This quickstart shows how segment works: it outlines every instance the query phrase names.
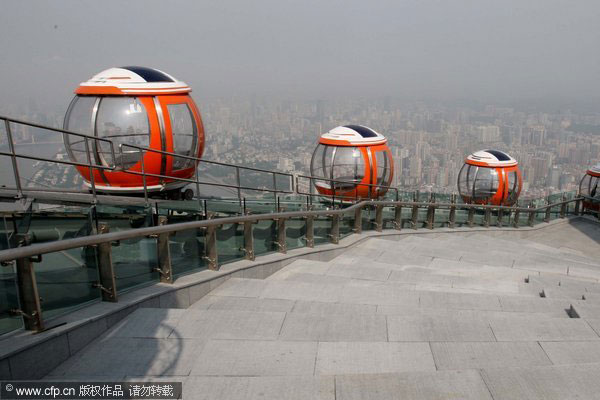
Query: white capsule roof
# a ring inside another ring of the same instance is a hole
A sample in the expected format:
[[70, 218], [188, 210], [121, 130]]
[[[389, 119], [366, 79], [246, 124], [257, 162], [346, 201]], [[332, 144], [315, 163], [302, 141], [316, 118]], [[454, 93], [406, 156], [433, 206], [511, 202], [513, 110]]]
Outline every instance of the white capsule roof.
[[345, 126], [339, 126], [321, 135], [319, 142], [323, 144], [343, 146], [363, 146], [383, 144], [387, 142], [387, 140], [384, 136], [372, 129], [361, 125], [347, 125]]
[[509, 155], [501, 151], [495, 150], [482, 150], [474, 153], [468, 156], [465, 161], [468, 164], [481, 166], [498, 167], [507, 167], [516, 165], [519, 163]]
[[164, 72], [157, 69], [135, 66], [125, 66], [127, 67], [109, 68], [95, 75], [86, 82], [82, 82], [75, 92], [77, 94], [100, 94], [117, 95], [146, 94], [150, 95], [184, 93], [190, 92], [191, 88], [185, 83]]
[[600, 177], [600, 163], [599, 163], [594, 166], [589, 168], [587, 172], [588, 174], [593, 176]]

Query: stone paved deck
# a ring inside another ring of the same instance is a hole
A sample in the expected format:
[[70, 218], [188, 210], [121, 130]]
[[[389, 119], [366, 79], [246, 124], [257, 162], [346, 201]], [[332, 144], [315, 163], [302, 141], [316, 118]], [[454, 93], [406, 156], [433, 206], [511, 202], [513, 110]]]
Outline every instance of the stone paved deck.
[[479, 400], [540, 399], [599, 399], [600, 391], [600, 227], [585, 221], [527, 233], [517, 232], [411, 235], [402, 236], [397, 240], [371, 239], [328, 262], [297, 260], [264, 280], [231, 278], [187, 309], [139, 309], [50, 373], [45, 379], [169, 379], [183, 381], [185, 399], [404, 399], [408, 400], [457, 399]]

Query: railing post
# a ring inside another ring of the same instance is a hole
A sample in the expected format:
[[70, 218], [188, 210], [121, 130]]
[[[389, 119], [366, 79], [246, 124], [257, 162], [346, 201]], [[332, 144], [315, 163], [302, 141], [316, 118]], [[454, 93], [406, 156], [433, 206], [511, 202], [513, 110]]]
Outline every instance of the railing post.
[[550, 197], [548, 197], [547, 200], [547, 205], [545, 211], [544, 222], [546, 222], [546, 223], [550, 222], [551, 214], [551, 210], [550, 203], [551, 205]]
[[564, 193], [562, 196], [562, 201], [560, 209], [560, 218], [565, 218], [566, 214], [566, 206], [567, 208], [566, 197]]
[[205, 258], [208, 262], [208, 268], [212, 270], [218, 270], [219, 268], [218, 262], [217, 239], [217, 235], [216, 231], [218, 227], [214, 225], [207, 227], [205, 241], [206, 253]]
[[240, 203], [240, 205], [242, 200], [241, 189], [241, 183], [240, 172], [239, 167], [236, 166], [235, 171], [236, 169], [236, 180], [237, 192], [238, 200]]
[[339, 219], [339, 214], [336, 213], [331, 215], [332, 219], [331, 224], [331, 232], [330, 236], [332, 244], [338, 244], [339, 242], [339, 223], [340, 217]]
[[354, 227], [353, 231], [356, 233], [360, 234], [362, 231], [362, 206], [358, 206], [355, 211], [354, 222]]
[[[158, 266], [157, 271], [160, 276], [160, 282], [165, 283], [173, 283], [173, 277], [169, 241], [169, 233], [162, 233], [157, 235], [157, 253]], [[161, 215], [158, 218], [158, 225], [163, 226], [168, 224], [168, 220], [167, 216]]]
[[[86, 155], [86, 157], [88, 165], [88, 169], [90, 176], [90, 184], [92, 189], [92, 193], [93, 203], [95, 204], [97, 201], [97, 197], [95, 181], [91, 160], [90, 147], [89, 149], [88, 137], [85, 137], [84, 140]], [[146, 205], [147, 203], [147, 198], [146, 200]], [[142, 159], [142, 163], [143, 165], [143, 161]], [[143, 166], [142, 169], [143, 171]]]
[[411, 221], [412, 227], [415, 231], [417, 228], [418, 218], [418, 214], [419, 208], [417, 204], [414, 204], [412, 208], [412, 216]]
[[490, 226], [491, 214], [491, 208], [487, 207], [485, 208], [484, 221], [484, 225], [486, 228]]
[[498, 227], [502, 227], [503, 225], [503, 219], [504, 209], [501, 207], [499, 207], [497, 211], [498, 211], [497, 220], [497, 225]]
[[[116, 281], [112, 259], [112, 242], [105, 242], [98, 245], [98, 262], [100, 283], [96, 286], [101, 290], [103, 301], [114, 302], [118, 302], [117, 293]], [[109, 227], [107, 223], [101, 222], [98, 226], [99, 234], [105, 234], [109, 232]]]
[[434, 228], [435, 218], [435, 211], [436, 207], [435, 203], [431, 203], [428, 207], [427, 214], [427, 227], [428, 229], [432, 229]]
[[280, 253], [286, 253], [287, 248], [286, 241], [286, 223], [285, 225], [286, 219], [284, 218], [281, 218], [277, 219], [277, 241], [275, 242], [277, 245]]
[[18, 169], [18, 164], [11, 130], [9, 120], [4, 120], [8, 143], [10, 152], [11, 152], [11, 157], [15, 182], [17, 189], [19, 199], [23, 196], [23, 193], [21, 185], [20, 177]]
[[401, 230], [402, 228], [402, 205], [398, 204], [395, 206], [394, 221], [394, 226], [396, 230]]
[[[44, 322], [42, 316], [41, 304], [37, 284], [32, 258], [27, 258], [16, 259], [18, 290], [21, 310], [14, 310], [22, 315], [25, 329], [38, 332], [44, 330]], [[18, 236], [18, 241], [21, 246], [25, 246], [30, 244], [30, 236], [26, 234]]]
[[474, 225], [474, 217], [475, 211], [474, 207], [469, 207], [468, 212], [468, 225], [469, 227], [473, 227]]
[[252, 261], [255, 260], [254, 246], [253, 233], [253, 221], [246, 221], [243, 223], [244, 233], [244, 246], [245, 258]]
[[307, 247], [312, 248], [314, 247], [314, 216], [310, 215], [306, 217], [306, 243]]
[[451, 204], [449, 214], [449, 219], [448, 224], [449, 228], [453, 228], [455, 227], [456, 215], [456, 195], [452, 193], [451, 200]]
[[577, 199], [575, 203], [575, 209], [574, 214], [578, 216], [581, 212], [581, 199]]
[[531, 227], [535, 226], [534, 225], [535, 214], [536, 212], [535, 207], [533, 207], [533, 204], [531, 204], [529, 205], [531, 209], [530, 208], [528, 219], [528, 225]]
[[383, 228], [383, 205], [379, 204], [377, 205], [376, 205], [375, 226], [377, 232], [382, 232]]
[[514, 217], [513, 221], [513, 225], [516, 229], [517, 228], [519, 227], [520, 213], [520, 209], [517, 204], [517, 206], [515, 209]]

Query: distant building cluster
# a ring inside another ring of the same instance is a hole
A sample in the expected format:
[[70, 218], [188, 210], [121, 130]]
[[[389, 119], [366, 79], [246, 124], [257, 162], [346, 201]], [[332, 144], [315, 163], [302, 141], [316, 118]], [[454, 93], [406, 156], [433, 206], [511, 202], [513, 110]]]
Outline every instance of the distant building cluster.
[[[505, 151], [518, 160], [523, 176], [522, 199], [541, 197], [557, 192], [577, 190], [579, 181], [589, 166], [600, 162], [600, 113], [579, 113], [567, 110], [555, 113], [519, 110], [507, 107], [447, 106], [418, 103], [404, 103], [387, 98], [376, 101], [353, 99], [306, 101], [284, 101], [272, 99], [233, 98], [199, 103], [206, 130], [206, 145], [204, 158], [230, 163], [308, 175], [312, 155], [320, 134], [338, 125], [355, 124], [366, 125], [387, 136], [394, 160], [394, 184], [407, 191], [418, 190], [456, 194], [458, 174], [466, 156], [475, 151], [488, 148]], [[63, 140], [59, 135], [25, 127], [14, 127], [13, 134], [18, 143], [58, 143]], [[60, 127], [64, 116], [57, 114], [45, 114], [35, 110], [21, 110], [21, 114], [14, 117]], [[233, 171], [211, 171], [212, 176], [227, 182], [234, 181]], [[61, 179], [56, 182], [48, 176], [54, 171], [47, 168], [38, 178], [51, 185], [67, 184]], [[6, 146], [6, 136], [2, 130], [0, 137], [0, 146]], [[69, 175], [68, 181], [75, 179]]]

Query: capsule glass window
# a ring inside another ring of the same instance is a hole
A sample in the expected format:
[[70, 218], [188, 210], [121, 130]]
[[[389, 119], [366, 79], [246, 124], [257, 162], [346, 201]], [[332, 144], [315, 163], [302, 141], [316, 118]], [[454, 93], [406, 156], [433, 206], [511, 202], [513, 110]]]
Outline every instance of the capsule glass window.
[[[100, 101], [96, 123], [96, 136], [111, 140], [114, 145], [115, 158], [114, 163], [117, 168], [128, 169], [137, 164], [145, 152], [137, 147], [149, 147], [150, 139], [150, 131], [147, 113], [143, 104], [135, 97], [131, 98], [125, 97], [106, 97]], [[102, 162], [110, 166], [113, 162], [109, 144], [105, 142], [99, 142], [99, 155]]]
[[[64, 126], [66, 130], [91, 136], [93, 136], [93, 109], [98, 97], [90, 96], [77, 96], [72, 101], [66, 114]], [[64, 139], [69, 153], [73, 161], [81, 163], [87, 163], [88, 161], [86, 153], [85, 138], [76, 135], [68, 134], [64, 134]], [[94, 139], [88, 139], [88, 148], [93, 151]], [[90, 157], [90, 162], [94, 163], [94, 159]]]
[[[173, 138], [173, 152], [180, 155], [187, 156], [195, 156], [196, 150], [197, 127], [191, 110], [187, 104], [171, 104], [167, 105]], [[194, 165], [195, 160], [179, 157], [175, 157], [173, 161], [173, 169], [177, 170], [189, 168]]]
[[345, 189], [352, 190], [355, 186], [355, 184], [363, 180], [365, 166], [361, 151], [356, 147], [338, 147], [335, 153], [335, 157], [333, 165], [333, 179], [345, 182], [336, 182], [334, 186], [338, 189]]
[[495, 169], [489, 168], [480, 168], [477, 172], [474, 184], [473, 193], [474, 201], [485, 201], [491, 199], [496, 193], [498, 189], [498, 175]]
[[391, 182], [391, 168], [389, 156], [387, 151], [382, 150], [375, 152], [375, 156], [377, 167], [377, 185], [389, 186]]

